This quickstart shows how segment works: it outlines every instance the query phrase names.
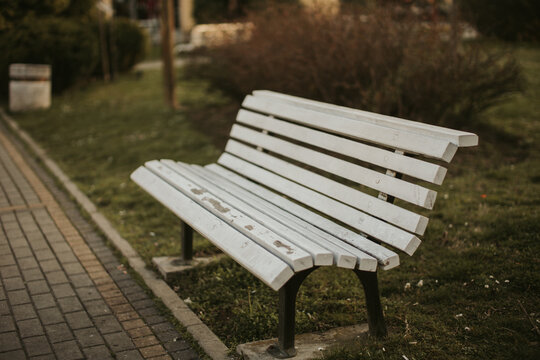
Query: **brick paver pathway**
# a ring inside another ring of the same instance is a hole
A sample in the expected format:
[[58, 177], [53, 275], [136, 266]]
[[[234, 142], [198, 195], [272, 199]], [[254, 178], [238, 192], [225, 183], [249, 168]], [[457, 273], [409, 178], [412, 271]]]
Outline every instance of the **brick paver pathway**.
[[155, 304], [126, 271], [102, 239], [85, 220], [64, 193], [58, 189], [51, 178], [7, 136], [5, 129], [0, 126], [0, 359], [112, 359], [198, 359], [198, 355], [156, 308]]

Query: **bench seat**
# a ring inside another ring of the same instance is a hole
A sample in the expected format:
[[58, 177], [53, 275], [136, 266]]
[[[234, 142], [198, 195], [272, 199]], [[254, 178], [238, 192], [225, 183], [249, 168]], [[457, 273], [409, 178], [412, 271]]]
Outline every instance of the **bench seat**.
[[[478, 137], [474, 134], [333, 105], [268, 91], [256, 91], [244, 100], [224, 151], [216, 163], [204, 166], [192, 165], [171, 160], [152, 160], [138, 168], [131, 176], [135, 182], [178, 216], [185, 225], [196, 230], [241, 265], [273, 289], [280, 291], [280, 324], [278, 354], [284, 357], [294, 354], [289, 337], [281, 324], [288, 322], [284, 313], [293, 318], [292, 342], [294, 339], [294, 311], [290, 314], [298, 286], [311, 270], [323, 266], [335, 266], [356, 271], [366, 291], [370, 330], [378, 335], [385, 333], [375, 276], [378, 269], [388, 270], [400, 265], [399, 252], [413, 256], [429, 223], [424, 211], [433, 209], [437, 194], [433, 187], [442, 184], [447, 172], [444, 164], [451, 161], [458, 148], [477, 145]], [[190, 247], [190, 242], [183, 242], [183, 246]]]

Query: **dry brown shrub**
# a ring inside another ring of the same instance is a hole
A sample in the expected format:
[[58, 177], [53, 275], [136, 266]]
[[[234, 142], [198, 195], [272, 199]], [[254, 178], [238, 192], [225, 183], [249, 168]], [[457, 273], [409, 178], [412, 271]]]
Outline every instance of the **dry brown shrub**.
[[296, 6], [273, 6], [262, 12], [251, 14], [248, 20], [256, 24], [250, 40], [206, 51], [213, 61], [197, 73], [211, 78], [219, 86], [240, 97], [256, 89], [268, 89], [337, 104], [436, 124], [463, 125], [474, 115], [505, 95], [521, 88], [520, 72], [516, 63], [509, 55], [484, 51], [479, 45], [461, 43], [456, 33], [435, 24], [420, 23], [417, 19], [401, 14], [397, 16], [388, 8], [367, 9], [354, 7], [344, 8], [338, 14], [330, 14], [321, 9], [306, 10]]

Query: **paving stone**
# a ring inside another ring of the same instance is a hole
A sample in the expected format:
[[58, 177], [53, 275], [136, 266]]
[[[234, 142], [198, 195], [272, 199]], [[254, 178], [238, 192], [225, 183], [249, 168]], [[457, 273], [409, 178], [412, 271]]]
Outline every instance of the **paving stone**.
[[151, 316], [145, 317], [145, 320], [148, 325], [153, 325], [161, 323], [165, 321], [167, 321], [166, 318], [160, 315], [154, 315], [156, 316]]
[[66, 264], [71, 263], [78, 262], [78, 260], [71, 250], [70, 248], [69, 250], [60, 252], [57, 251], [56, 253], [61, 263], [65, 265]]
[[24, 280], [28, 282], [31, 281], [44, 279], [44, 275], [42, 273], [40, 269], [31, 269], [27, 270], [24, 270], [23, 273]]
[[108, 315], [112, 313], [110, 309], [106, 303], [102, 300], [101, 299], [97, 300], [94, 300], [85, 302], [85, 307], [88, 313], [93, 317], [105, 315]]
[[44, 334], [44, 331], [42, 326], [39, 320], [37, 318], [35, 319], [31, 319], [17, 322], [17, 325], [19, 329], [19, 332], [22, 338], [30, 337]]
[[8, 291], [10, 291], [24, 289], [25, 287], [22, 277], [18, 276], [20, 277], [15, 277], [7, 279], [4, 280], [4, 288]]
[[143, 320], [139, 318], [139, 319], [130, 320], [122, 322], [122, 325], [126, 331], [127, 330], [143, 327], [146, 326], [146, 325]]
[[121, 351], [133, 349], [134, 345], [129, 336], [124, 332], [119, 332], [115, 333], [109, 334], [104, 335], [105, 340], [109, 345], [112, 350], [116, 353]]
[[78, 288], [76, 289], [77, 293], [82, 301], [93, 300], [101, 299], [101, 295], [97, 290], [96, 288], [92, 287], [86, 287], [84, 288]]
[[136, 338], [148, 336], [153, 334], [149, 327], [140, 327], [142, 328], [137, 328], [128, 330], [128, 334], [129, 333], [131, 338], [134, 339]]
[[8, 298], [11, 306], [24, 304], [29, 303], [30, 303], [30, 298], [27, 291], [24, 289], [22, 290], [18, 290], [12, 291], [7, 293]]
[[67, 297], [59, 299], [58, 302], [59, 306], [63, 313], [68, 313], [83, 310], [83, 306], [79, 300], [76, 296], [71, 296], [73, 297]]
[[133, 359], [134, 360], [144, 359], [139, 352], [140, 351], [134, 350], [129, 350], [131, 351], [126, 351], [117, 353], [116, 355], [116, 359], [131, 360]]
[[50, 293], [50, 289], [46, 281], [44, 280], [38, 280], [34, 281], [28, 282], [27, 283], [26, 285], [31, 295], [35, 295], [39, 294]]
[[86, 312], [82, 311], [71, 313], [65, 315], [65, 317], [71, 329], [78, 329], [85, 328], [93, 326], [93, 324]]
[[19, 248], [14, 248], [13, 251], [16, 258], [19, 259], [27, 257], [32, 257], [33, 255], [32, 250], [31, 252], [30, 248], [24, 247], [17, 247]]
[[177, 340], [175, 342], [175, 340], [167, 342], [164, 343], [164, 346], [168, 351], [173, 352], [189, 349], [191, 345], [186, 341], [179, 339]]
[[3, 315], [1, 316], [0, 317], [0, 333], [8, 332], [17, 330], [16, 329], [15, 324], [11, 315]]
[[10, 309], [7, 301], [6, 300], [2, 300], [1, 302], [0, 300], [0, 315], [6, 315], [10, 314]]
[[179, 335], [177, 331], [173, 330], [172, 331], [156, 332], [155, 335], [161, 342], [165, 343], [173, 341], [178, 341], [179, 337]]
[[137, 348], [140, 348], [149, 346], [154, 345], [159, 343], [159, 341], [155, 336], [151, 335], [147, 336], [134, 339], [133, 340], [134, 343]]
[[106, 346], [102, 345], [101, 346], [97, 346], [89, 348], [83, 348], [83, 351], [85, 355], [88, 360], [100, 360], [113, 359], [108, 348]]
[[4, 266], [0, 267], [0, 274], [3, 279], [8, 279], [8, 278], [20, 276], [19, 270], [17, 266], [15, 265], [10, 265], [8, 266]]
[[61, 270], [61, 269], [60, 265], [56, 259], [49, 259], [51, 260], [41, 261], [40, 260], [40, 265], [43, 271], [43, 272], [48, 273], [48, 272], [57, 271]]
[[73, 286], [76, 288], [92, 286], [94, 285], [92, 281], [88, 276], [86, 273], [82, 274], [70, 275], [69, 277]]
[[121, 313], [116, 315], [117, 319], [121, 322], [132, 320], [139, 319], [139, 315], [138, 313], [134, 311], [130, 311], [130, 312]]
[[4, 266], [13, 265], [15, 264], [15, 259], [11, 253], [7, 253], [3, 254], [0, 254], [0, 266]]
[[144, 292], [141, 290], [140, 292], [136, 292], [129, 294], [126, 295], [126, 297], [130, 302], [134, 302], [140, 300], [144, 300], [149, 299], [148, 295]]
[[55, 354], [59, 359], [68, 360], [72, 360], [84, 358], [76, 342], [74, 341], [66, 341], [68, 342], [55, 343], [53, 346]]
[[39, 317], [44, 325], [49, 325], [64, 322], [64, 318], [63, 318], [62, 314], [57, 307], [51, 307], [53, 308], [49, 308], [38, 310], [38, 313]]
[[48, 281], [51, 285], [66, 283], [70, 282], [69, 281], [63, 271], [55, 271], [53, 272], [45, 273], [46, 276]]
[[60, 324], [48, 325], [44, 327], [49, 338], [52, 343], [67, 341], [73, 339], [73, 336], [69, 328], [66, 323], [58, 323]]
[[146, 300], [141, 300], [135, 301], [131, 303], [134, 308], [138, 310], [140, 310], [148, 307], [155, 306], [154, 302], [150, 299], [144, 299]]
[[52, 351], [46, 337], [44, 336], [38, 336], [34, 337], [23, 339], [24, 347], [29, 356], [33, 356], [47, 354], [52, 352]]
[[147, 358], [154, 357], [162, 355], [165, 355], [166, 353], [165, 349], [160, 345], [158, 344], [159, 345], [148, 346], [150, 347], [140, 348], [139, 350], [143, 356], [143, 357]]
[[60, 284], [51, 286], [51, 287], [56, 298], [59, 299], [65, 297], [75, 296], [75, 293], [70, 285], [71, 284], [65, 283], [67, 284]]
[[32, 300], [36, 309], [42, 309], [55, 306], [55, 301], [51, 293], [44, 293], [46, 294], [32, 295], [31, 298]]
[[82, 266], [78, 263], [72, 263], [64, 265], [64, 268], [65, 272], [69, 275], [83, 274], [86, 272]]
[[37, 316], [36, 312], [35, 312], [33, 307], [32, 304], [24, 304], [22, 305], [17, 305], [12, 307], [12, 310], [16, 321], [26, 320], [27, 319], [36, 318]]
[[7, 299], [7, 295], [5, 293], [4, 287], [2, 285], [0, 280], [0, 302], [1, 300], [5, 300]]
[[104, 340], [96, 329], [97, 328], [89, 328], [87, 329], [75, 330], [74, 332], [77, 339], [82, 347], [89, 347], [97, 345], [104, 344]]
[[41, 263], [41, 261], [51, 260], [55, 258], [54, 254], [53, 253], [50, 249], [43, 249], [39, 251], [37, 251], [35, 255], [37, 260]]
[[27, 359], [26, 355], [23, 350], [17, 350], [13, 351], [5, 352], [0, 353], [0, 360], [25, 360]]
[[38, 264], [36, 261], [33, 257], [29, 257], [27, 258], [19, 259], [19, 267], [21, 270], [25, 270], [38, 268]]
[[122, 328], [119, 322], [111, 315], [107, 315], [109, 316], [105, 316], [97, 317], [93, 319], [95, 324], [102, 334], [106, 334], [115, 332], [122, 331]]
[[187, 350], [180, 351], [171, 353], [172, 358], [175, 360], [199, 360], [200, 358], [196, 352], [191, 349], [187, 349]]

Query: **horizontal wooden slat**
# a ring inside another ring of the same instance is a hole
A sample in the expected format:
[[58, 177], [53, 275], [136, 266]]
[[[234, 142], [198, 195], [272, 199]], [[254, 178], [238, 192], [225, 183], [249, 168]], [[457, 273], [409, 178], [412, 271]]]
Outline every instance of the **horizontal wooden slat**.
[[371, 146], [352, 140], [302, 126], [284, 121], [268, 116], [242, 109], [238, 112], [237, 119], [238, 122], [295, 140], [299, 141], [327, 150], [344, 155], [388, 169], [422, 180], [434, 183], [438, 185], [442, 184], [447, 171], [444, 167], [377, 147]]
[[157, 161], [150, 161], [145, 164], [146, 167], [185, 195], [189, 197], [230, 225], [282, 260], [288, 263], [293, 269], [296, 272], [313, 267], [313, 260], [310, 254], [270, 230], [266, 227], [227, 203], [223, 201], [206, 189], [200, 187]]
[[[430, 209], [433, 207], [436, 196], [436, 192], [418, 185], [381, 173], [311, 149], [300, 146], [272, 136], [243, 127], [239, 125], [234, 125], [229, 136], [243, 141], [305, 164], [309, 165], [324, 171], [358, 183], [417, 205]], [[368, 194], [361, 203], [372, 203], [374, 202]], [[366, 206], [363, 210], [371, 213], [372, 210]], [[381, 206], [388, 203], [382, 202]]]
[[220, 219], [181, 193], [144, 167], [140, 167], [131, 174], [131, 179], [170, 210], [182, 219], [203, 236], [214, 239], [213, 243], [242, 266], [274, 290], [279, 290], [294, 274], [293, 270], [286, 263], [264, 249]]
[[247, 192], [251, 194], [250, 199], [259, 199], [254, 201], [262, 203], [269, 207], [275, 212], [283, 211], [291, 215], [285, 215], [289, 220], [297, 224], [310, 233], [314, 233], [324, 238], [328, 238], [329, 235], [347, 243], [367, 253], [376, 258], [383, 269], [388, 269], [399, 265], [399, 256], [394, 252], [336, 223], [265, 188], [217, 164], [208, 164], [205, 169], [237, 185], [239, 188], [244, 189], [243, 196]]
[[476, 134], [413, 121], [345, 107], [302, 98], [264, 90], [253, 91], [254, 96], [276, 100], [319, 111], [333, 115], [342, 116], [358, 120], [371, 122], [371, 123], [431, 136], [450, 141], [460, 147], [478, 146], [478, 137]]
[[228, 153], [225, 153], [219, 158], [218, 163], [242, 174], [247, 177], [276, 190], [319, 211], [339, 220], [377, 239], [412, 255], [420, 243], [420, 241], [416, 236], [378, 219], [364, 213], [354, 208], [284, 178], [254, 165]]
[[[327, 249], [334, 254], [335, 261], [338, 267], [348, 268], [352, 268], [356, 266], [359, 270], [368, 271], [375, 271], [377, 267], [377, 260], [373, 257], [341, 240], [310, 226], [303, 226], [299, 224], [302, 220], [267, 201], [258, 197], [226, 179], [214, 173], [209, 170], [196, 165], [189, 166], [181, 163], [175, 164], [183, 169], [188, 168], [198, 174], [203, 178], [209, 179], [214, 184], [224, 191], [237, 198], [249, 203], [266, 216], [280, 223], [299, 234], [303, 234], [302, 242], [308, 241], [312, 241]], [[302, 246], [301, 242], [296, 244]]]
[[[314, 260], [314, 265], [319, 266], [328, 266], [333, 265], [333, 254], [323, 247], [290, 228], [287, 227], [271, 218], [246, 202], [228, 193], [206, 178], [197, 174], [195, 170], [185, 164], [177, 163], [171, 160], [162, 160], [160, 163], [207, 190], [221, 200], [231, 205], [251, 218], [262, 224], [269, 229], [311, 254]], [[356, 258], [351, 255], [347, 258], [342, 260], [341, 265], [347, 268], [354, 268], [356, 264]]]
[[323, 113], [289, 104], [251, 96], [247, 96], [242, 105], [246, 108], [324, 130], [353, 138], [375, 143], [405, 151], [420, 154], [449, 162], [457, 151], [457, 145], [449, 141], [420, 134], [408, 132], [404, 130], [392, 128], [375, 124]]
[[[227, 144], [226, 151], [237, 156], [309, 188], [363, 211], [370, 216], [378, 217], [409, 231], [421, 234], [424, 232], [428, 222], [428, 219], [411, 211], [402, 208], [393, 204], [385, 202], [374, 197], [330, 179], [267, 154], [263, 153], [234, 141], [230, 140]], [[269, 187], [273, 187], [270, 183]]]

